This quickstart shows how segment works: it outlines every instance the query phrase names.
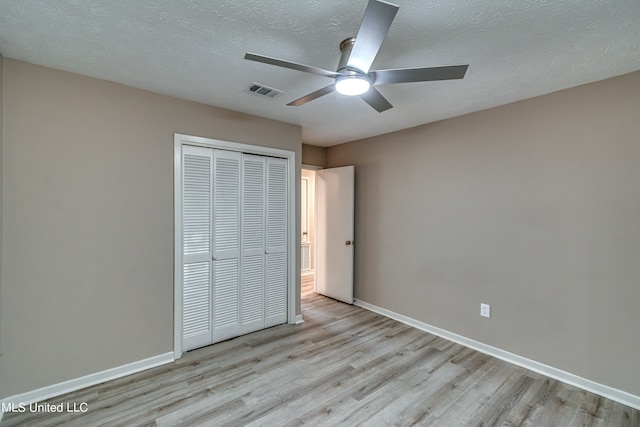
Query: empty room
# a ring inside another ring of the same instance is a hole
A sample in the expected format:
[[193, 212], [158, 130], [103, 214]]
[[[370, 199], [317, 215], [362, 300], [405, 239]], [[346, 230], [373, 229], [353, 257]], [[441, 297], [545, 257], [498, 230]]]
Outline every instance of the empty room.
[[640, 2], [631, 0], [561, 1], [275, 0], [159, 1], [151, 0], [0, 1], [0, 425], [165, 426], [387, 426], [640, 426]]

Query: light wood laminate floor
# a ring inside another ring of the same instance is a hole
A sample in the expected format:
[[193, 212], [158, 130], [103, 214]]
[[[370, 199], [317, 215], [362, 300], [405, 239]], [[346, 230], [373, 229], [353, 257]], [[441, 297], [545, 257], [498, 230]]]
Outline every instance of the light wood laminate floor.
[[300, 325], [282, 325], [190, 352], [174, 363], [72, 393], [49, 401], [50, 404], [87, 402], [88, 410], [85, 414], [5, 414], [1, 426], [46, 426], [63, 424], [83, 426], [109, 425], [208, 426], [356, 426], [415, 425], [438, 426], [640, 426], [640, 414], [636, 410], [469, 349], [360, 308], [306, 292], [303, 298], [304, 323]]

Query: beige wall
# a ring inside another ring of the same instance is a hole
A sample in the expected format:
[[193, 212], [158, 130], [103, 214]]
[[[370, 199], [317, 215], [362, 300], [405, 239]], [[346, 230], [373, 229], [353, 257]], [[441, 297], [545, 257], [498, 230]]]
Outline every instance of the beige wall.
[[6, 397], [173, 351], [173, 135], [181, 133], [296, 151], [298, 187], [300, 179], [301, 131], [299, 127], [193, 103], [100, 80], [4, 59], [4, 195], [3, 229], [4, 265], [2, 291], [2, 347], [0, 397]]
[[326, 148], [320, 147], [304, 144], [302, 144], [302, 165], [326, 167]]
[[[640, 313], [640, 72], [631, 74], [472, 114], [328, 149], [327, 166], [356, 165], [356, 215], [355, 296], [361, 300], [612, 387], [640, 396], [639, 340]], [[479, 317], [480, 302], [492, 304], [492, 319]]]

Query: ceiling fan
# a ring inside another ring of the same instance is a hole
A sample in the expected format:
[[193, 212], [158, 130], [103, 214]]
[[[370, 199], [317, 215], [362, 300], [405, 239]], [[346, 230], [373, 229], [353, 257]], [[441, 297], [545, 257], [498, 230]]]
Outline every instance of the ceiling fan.
[[343, 40], [340, 44], [341, 56], [336, 72], [252, 53], [246, 52], [244, 59], [310, 73], [334, 79], [334, 83], [286, 104], [292, 106], [299, 106], [335, 91], [345, 95], [358, 96], [380, 113], [393, 107], [374, 86], [375, 85], [457, 79], [462, 79], [469, 65], [462, 65], [438, 67], [393, 69], [369, 71], [371, 66], [380, 48], [398, 10], [399, 6], [378, 0], [370, 0], [365, 11], [364, 16], [356, 36]]

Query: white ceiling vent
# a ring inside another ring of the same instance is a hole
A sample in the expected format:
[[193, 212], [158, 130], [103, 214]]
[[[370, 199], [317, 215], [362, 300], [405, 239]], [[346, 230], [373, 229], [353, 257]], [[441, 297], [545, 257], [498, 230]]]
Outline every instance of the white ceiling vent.
[[260, 83], [253, 82], [251, 86], [246, 90], [250, 93], [260, 96], [270, 98], [274, 98], [284, 93], [283, 91], [273, 88], [267, 86]]

